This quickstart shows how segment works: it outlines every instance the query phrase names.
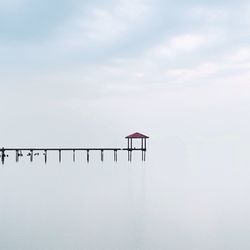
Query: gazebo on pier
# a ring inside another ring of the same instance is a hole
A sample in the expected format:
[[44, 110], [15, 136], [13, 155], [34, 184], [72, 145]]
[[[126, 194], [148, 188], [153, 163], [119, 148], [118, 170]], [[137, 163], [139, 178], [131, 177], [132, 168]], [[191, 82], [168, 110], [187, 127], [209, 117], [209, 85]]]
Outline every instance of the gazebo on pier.
[[[127, 140], [128, 144], [127, 148], [128, 152], [128, 160], [131, 161], [132, 161], [132, 151], [135, 150], [141, 150], [142, 152], [142, 160], [145, 161], [146, 159], [146, 141], [149, 137], [143, 134], [137, 132], [135, 133], [134, 133], [125, 137]], [[141, 148], [133, 148], [133, 139], [137, 139], [141, 140]]]

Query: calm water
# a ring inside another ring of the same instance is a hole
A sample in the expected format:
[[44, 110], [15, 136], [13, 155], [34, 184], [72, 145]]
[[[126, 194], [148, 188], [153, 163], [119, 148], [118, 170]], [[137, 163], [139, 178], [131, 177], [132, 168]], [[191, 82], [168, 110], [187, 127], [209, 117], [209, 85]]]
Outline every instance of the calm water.
[[250, 186], [247, 167], [239, 167], [235, 169], [233, 165], [199, 165], [185, 164], [176, 158], [174, 164], [170, 162], [158, 162], [149, 161], [144, 165], [138, 160], [131, 164], [124, 162], [114, 164], [108, 160], [103, 164], [95, 162], [88, 165], [80, 162], [74, 164], [67, 161], [60, 165], [52, 161], [46, 166], [41, 163], [32, 164], [24, 163], [17, 165], [12, 163], [0, 169], [0, 249], [7, 250], [66, 250], [70, 249], [105, 250], [143, 250], [188, 249], [192, 250], [215, 249], [249, 249], [250, 245], [248, 235], [250, 228], [250, 203], [248, 192]]

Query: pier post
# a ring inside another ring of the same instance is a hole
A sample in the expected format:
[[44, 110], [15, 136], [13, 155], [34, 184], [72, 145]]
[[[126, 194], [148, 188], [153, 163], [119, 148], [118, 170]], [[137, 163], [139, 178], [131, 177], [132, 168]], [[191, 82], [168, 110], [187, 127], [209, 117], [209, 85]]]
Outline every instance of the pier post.
[[1, 152], [1, 159], [2, 165], [4, 165], [5, 157], [5, 151], [4, 147], [2, 147]]
[[61, 163], [61, 150], [59, 150], [59, 163]]
[[89, 163], [89, 150], [87, 150], [87, 163]]
[[30, 150], [30, 161], [33, 162], [33, 150]]
[[104, 150], [101, 150], [101, 160], [103, 163], [104, 157]]
[[16, 162], [20, 161], [19, 160], [19, 152], [20, 151], [16, 150]]
[[44, 155], [45, 159], [44, 157], [45, 161], [45, 165], [47, 162], [47, 150], [44, 150]]

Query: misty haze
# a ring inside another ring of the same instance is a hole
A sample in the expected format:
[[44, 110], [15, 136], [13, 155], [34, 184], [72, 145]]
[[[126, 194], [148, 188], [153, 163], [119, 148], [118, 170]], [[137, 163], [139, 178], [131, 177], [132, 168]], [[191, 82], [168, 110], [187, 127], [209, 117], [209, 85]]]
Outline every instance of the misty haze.
[[[75, 151], [75, 163], [72, 159], [72, 152], [62, 152], [62, 161], [58, 162], [58, 152], [48, 152], [46, 165], [43, 150], [31, 161], [27, 151], [16, 163], [15, 151], [9, 152], [0, 168], [0, 250], [249, 250], [250, 212], [249, 190], [250, 162], [249, 150], [250, 134], [250, 34], [250, 1], [150, 0], [97, 0], [93, 1], [67, 0], [0, 0], [0, 102], [1, 106], [0, 147], [9, 148], [127, 148], [127, 136], [136, 132], [149, 136], [147, 142], [146, 161], [142, 161], [142, 151], [133, 150], [132, 162], [128, 162], [128, 152], [124, 150], [118, 151], [116, 162], [112, 151], [105, 151], [103, 163], [99, 152], [90, 152], [88, 164], [86, 158], [86, 152]], [[139, 139], [133, 147], [142, 147]]]

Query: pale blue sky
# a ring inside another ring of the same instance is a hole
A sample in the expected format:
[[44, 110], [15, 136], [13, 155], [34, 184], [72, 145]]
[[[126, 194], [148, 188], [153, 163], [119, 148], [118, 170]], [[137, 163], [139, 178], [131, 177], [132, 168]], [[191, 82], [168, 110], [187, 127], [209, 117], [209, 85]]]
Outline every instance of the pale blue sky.
[[[27, 133], [33, 133], [29, 140], [34, 144], [39, 135], [28, 126], [48, 128], [56, 126], [62, 129], [54, 143], [61, 138], [65, 126], [76, 128], [83, 127], [81, 132], [83, 137], [85, 128], [88, 134], [94, 125], [99, 129], [99, 124], [103, 124], [103, 129], [110, 127], [109, 134], [116, 128], [118, 133], [126, 133], [126, 129], [137, 130], [154, 130], [154, 126], [148, 124], [161, 120], [161, 124], [171, 131], [170, 124], [175, 128], [187, 113], [185, 109], [189, 108], [190, 122], [190, 129], [198, 126], [209, 131], [210, 127], [200, 121], [195, 121], [199, 111], [212, 123], [214, 114], [205, 112], [210, 107], [216, 107], [216, 112], [221, 109], [219, 116], [237, 123], [238, 119], [231, 117], [231, 105], [242, 110], [243, 104], [248, 104], [250, 51], [248, 30], [250, 24], [249, 13], [250, 9], [248, 1], [152, 1], [148, 0], [124, 1], [34, 1], [30, 0], [10, 1], [0, 0], [0, 41], [1, 103], [6, 107], [5, 114], [7, 124], [2, 124], [4, 130], [10, 127], [10, 123], [14, 126], [18, 122], [25, 132], [21, 134], [17, 132], [13, 138], [18, 138], [22, 141]], [[127, 128], [127, 117], [134, 118], [134, 128]], [[143, 126], [141, 120], [149, 122]], [[118, 124], [115, 128], [110, 124]], [[173, 112], [173, 117], [167, 118]], [[239, 124], [238, 131], [243, 124]], [[227, 127], [231, 124], [228, 120]], [[178, 113], [179, 118], [175, 120]], [[21, 115], [25, 118], [19, 119]]]

